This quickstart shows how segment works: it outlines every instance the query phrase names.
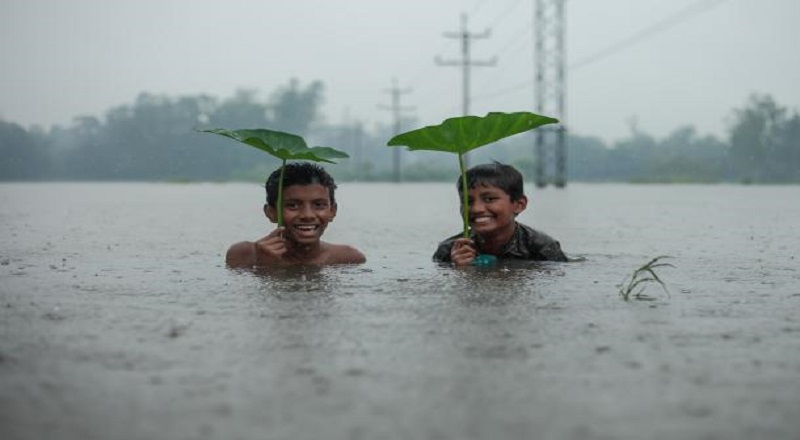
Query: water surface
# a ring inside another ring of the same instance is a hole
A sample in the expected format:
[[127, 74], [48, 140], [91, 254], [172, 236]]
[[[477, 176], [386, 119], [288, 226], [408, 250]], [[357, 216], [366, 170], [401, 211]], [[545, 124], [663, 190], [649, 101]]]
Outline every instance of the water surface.
[[[585, 262], [526, 264], [456, 270], [429, 261], [438, 241], [459, 231], [458, 202], [453, 184], [341, 184], [338, 192], [339, 214], [326, 233], [328, 241], [352, 244], [368, 255], [367, 264], [264, 274], [229, 270], [222, 263], [226, 247], [236, 241], [257, 239], [271, 230], [261, 212], [263, 188], [249, 184], [44, 183], [0, 185], [0, 425], [8, 439], [184, 439], [188, 438], [351, 439], [622, 439], [795, 439], [800, 437], [800, 265], [795, 257], [800, 244], [800, 186], [572, 185], [563, 190], [526, 188], [531, 202], [519, 220], [558, 238], [569, 255], [584, 257]], [[669, 255], [675, 268], [661, 271], [670, 295], [653, 286], [646, 291], [656, 300], [624, 302], [618, 296], [618, 284], [637, 267], [657, 255]]]

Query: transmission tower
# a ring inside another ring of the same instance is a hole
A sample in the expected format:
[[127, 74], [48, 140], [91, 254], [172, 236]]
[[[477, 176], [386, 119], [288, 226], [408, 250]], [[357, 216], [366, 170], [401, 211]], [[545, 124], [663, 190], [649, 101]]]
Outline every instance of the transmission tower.
[[[547, 125], [535, 130], [536, 168], [536, 185], [541, 188], [552, 182], [558, 187], [566, 186], [566, 141], [564, 121], [566, 116], [565, 101], [566, 86], [565, 69], [565, 27], [564, 0], [536, 0], [534, 16], [535, 108], [539, 114], [558, 118], [562, 122], [557, 126]], [[551, 173], [555, 175], [549, 183]]]
[[[400, 112], [413, 109], [413, 107], [405, 106], [400, 106], [400, 100], [401, 94], [410, 93], [412, 89], [400, 89], [396, 78], [393, 78], [391, 89], [384, 90], [392, 95], [392, 102], [391, 106], [380, 105], [381, 108], [392, 111], [394, 123], [394, 135], [397, 135], [401, 133], [402, 121], [402, 116]], [[393, 176], [393, 182], [399, 182], [402, 180], [401, 167], [401, 148], [393, 148], [393, 160], [392, 164]]]
[[[486, 61], [472, 60], [470, 56], [470, 41], [473, 39], [488, 38], [491, 30], [487, 29], [481, 33], [470, 33], [467, 28], [467, 17], [466, 13], [461, 13], [461, 30], [458, 32], [446, 32], [442, 35], [449, 38], [458, 38], [461, 40], [462, 58], [457, 60], [443, 60], [438, 56], [434, 59], [438, 65], [451, 66], [462, 66], [462, 115], [469, 115], [470, 99], [470, 70], [472, 66], [494, 66], [496, 62], [496, 57]], [[465, 154], [465, 165], [468, 166], [468, 158]]]

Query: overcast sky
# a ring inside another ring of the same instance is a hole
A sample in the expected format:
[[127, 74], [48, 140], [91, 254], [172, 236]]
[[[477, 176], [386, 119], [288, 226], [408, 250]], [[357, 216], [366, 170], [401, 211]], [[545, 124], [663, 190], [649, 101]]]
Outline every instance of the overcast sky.
[[[420, 125], [436, 124], [462, 112], [461, 68], [435, 65], [434, 58], [460, 59], [460, 41], [443, 35], [460, 29], [460, 13], [467, 13], [470, 32], [492, 31], [488, 38], [473, 40], [471, 56], [477, 61], [498, 57], [496, 66], [472, 68], [472, 112], [534, 110], [532, 46], [533, 0], [88, 0], [1, 0], [0, 5], [0, 118], [23, 125], [70, 125], [75, 115], [101, 116], [113, 106], [133, 103], [140, 91], [176, 96], [203, 94], [226, 98], [240, 88], [257, 89], [263, 98], [294, 76], [304, 85], [318, 79], [326, 85], [324, 113], [328, 122], [359, 121], [367, 125], [391, 123], [391, 113], [379, 107], [390, 103], [392, 78], [412, 92], [402, 95], [402, 105], [413, 106]], [[634, 121], [640, 130], [661, 137], [686, 124], [694, 124], [701, 134], [723, 135], [732, 109], [743, 106], [751, 93], [771, 94], [782, 106], [800, 109], [800, 0], [566, 0], [567, 110], [564, 120], [571, 131], [612, 141], [627, 136]]]

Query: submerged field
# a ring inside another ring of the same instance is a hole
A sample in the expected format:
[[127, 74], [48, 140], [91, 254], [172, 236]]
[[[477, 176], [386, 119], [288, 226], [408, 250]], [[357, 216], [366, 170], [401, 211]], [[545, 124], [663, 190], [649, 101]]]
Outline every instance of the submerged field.
[[[800, 387], [800, 264], [800, 207], [785, 201], [800, 199], [800, 186], [572, 185], [563, 190], [527, 188], [531, 203], [519, 219], [558, 238], [567, 252], [586, 261], [572, 263], [518, 264], [456, 270], [429, 262], [437, 241], [460, 230], [457, 201], [452, 184], [340, 184], [339, 214], [325, 236], [331, 241], [356, 245], [369, 257], [366, 265], [262, 274], [227, 270], [221, 263], [225, 248], [234, 241], [255, 239], [269, 231], [261, 212], [262, 188], [245, 184], [0, 184], [0, 423], [6, 439], [183, 439], [187, 438], [352, 439], [430, 438], [435, 439], [696, 439], [799, 438]], [[635, 269], [660, 254], [676, 267], [659, 271], [670, 295], [653, 284], [647, 291], [655, 301], [622, 301], [618, 285]]]

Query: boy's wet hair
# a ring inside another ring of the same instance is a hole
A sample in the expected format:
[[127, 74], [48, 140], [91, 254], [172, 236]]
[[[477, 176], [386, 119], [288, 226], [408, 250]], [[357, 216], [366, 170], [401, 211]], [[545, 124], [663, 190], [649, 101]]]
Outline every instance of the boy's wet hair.
[[[471, 168], [466, 171], [467, 187], [471, 189], [477, 186], [486, 186], [490, 185], [499, 188], [508, 194], [511, 201], [515, 201], [524, 196], [523, 179], [521, 173], [512, 166], [500, 163], [495, 161], [494, 163], [477, 165]], [[460, 194], [462, 191], [462, 182], [460, 176], [457, 181], [457, 188]]]
[[[283, 186], [284, 190], [289, 186], [294, 185], [305, 185], [318, 184], [327, 187], [331, 206], [335, 205], [335, 201], [334, 192], [337, 187], [334, 180], [323, 167], [310, 162], [290, 162], [285, 165]], [[267, 202], [269, 206], [275, 208], [278, 200], [278, 190], [280, 175], [280, 167], [270, 174], [265, 185], [267, 196]]]

